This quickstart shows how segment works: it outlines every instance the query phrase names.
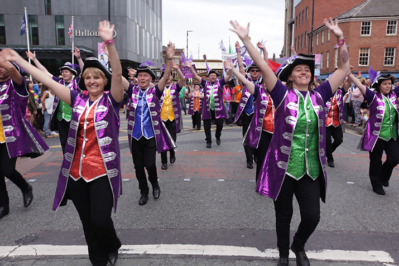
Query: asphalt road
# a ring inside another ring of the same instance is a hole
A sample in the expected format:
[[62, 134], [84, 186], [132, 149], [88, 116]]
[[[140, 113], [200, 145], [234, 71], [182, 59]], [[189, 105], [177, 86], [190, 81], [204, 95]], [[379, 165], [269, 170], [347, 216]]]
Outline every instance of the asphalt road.
[[[184, 131], [178, 135], [176, 161], [167, 171], [161, 170], [160, 156], [157, 155], [158, 176], [162, 192], [158, 200], [150, 199], [146, 206], [138, 206], [139, 192], [127, 139], [126, 122], [122, 114], [120, 138], [122, 159], [123, 195], [119, 198], [118, 210], [113, 216], [114, 223], [123, 245], [118, 265], [276, 265], [277, 257], [273, 200], [255, 193], [255, 169], [247, 169], [243, 149], [241, 127], [224, 127], [220, 147], [214, 141], [211, 150], [205, 147], [205, 132], [191, 129], [191, 117], [184, 115]], [[397, 265], [399, 260], [399, 171], [395, 168], [386, 196], [380, 196], [372, 192], [368, 177], [368, 153], [356, 150], [360, 137], [348, 129], [344, 136], [344, 143], [334, 152], [336, 167], [328, 169], [327, 203], [321, 205], [321, 220], [317, 230], [310, 239], [306, 247], [314, 265]], [[35, 199], [30, 207], [23, 209], [21, 192], [11, 182], [7, 182], [10, 199], [10, 214], [0, 221], [0, 265], [90, 265], [80, 220], [72, 202], [55, 212], [51, 210], [62, 157], [58, 138], [45, 139], [51, 148], [45, 155], [36, 159], [18, 159], [17, 166], [26, 179], [33, 185]], [[291, 227], [293, 234], [299, 223], [299, 211], [294, 200], [294, 214]], [[295, 265], [295, 259], [291, 259], [291, 265]]]

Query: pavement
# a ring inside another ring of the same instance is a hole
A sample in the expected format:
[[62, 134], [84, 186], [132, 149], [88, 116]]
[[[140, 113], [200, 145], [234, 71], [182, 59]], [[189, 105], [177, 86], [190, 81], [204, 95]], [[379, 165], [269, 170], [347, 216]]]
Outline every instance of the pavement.
[[[242, 128], [224, 126], [219, 147], [214, 139], [211, 150], [206, 148], [204, 130], [191, 129], [191, 116], [184, 116], [184, 128], [177, 138], [176, 162], [165, 171], [161, 170], [160, 156], [157, 155], [158, 176], [162, 192], [158, 201], [151, 197], [147, 205], [139, 206], [138, 201], [140, 195], [128, 143], [125, 117], [121, 112], [121, 124], [120, 137], [123, 192], [119, 200], [118, 209], [113, 218], [117, 232], [123, 244], [117, 265], [276, 265], [277, 261], [274, 208], [272, 200], [255, 193], [255, 169], [247, 169], [242, 143]], [[328, 168], [328, 187], [326, 204], [321, 204], [321, 220], [317, 229], [308, 241], [306, 249], [313, 265], [352, 265], [399, 265], [399, 169], [395, 169], [384, 197], [372, 192], [368, 176], [369, 154], [356, 149], [360, 138], [355, 129], [348, 126], [342, 144], [335, 152], [335, 168]], [[35, 198], [31, 206], [24, 208], [22, 204], [22, 195], [15, 185], [7, 181], [10, 203], [10, 214], [0, 221], [0, 265], [90, 265], [80, 220], [72, 203], [54, 212], [52, 206], [56, 184], [62, 160], [62, 153], [58, 138], [44, 139], [51, 148], [42, 156], [36, 159], [18, 158], [17, 168], [32, 185]], [[298, 206], [294, 199], [294, 213], [291, 226], [292, 237], [300, 221]], [[291, 266], [296, 263], [292, 253]]]

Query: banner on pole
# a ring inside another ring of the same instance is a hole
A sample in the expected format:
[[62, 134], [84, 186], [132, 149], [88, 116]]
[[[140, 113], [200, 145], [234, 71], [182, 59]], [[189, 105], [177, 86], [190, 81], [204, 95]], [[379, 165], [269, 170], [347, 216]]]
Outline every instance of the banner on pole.
[[23, 19], [21, 24], [20, 33], [21, 36], [25, 34], [26, 30], [26, 26], [25, 15], [23, 15]]
[[[184, 74], [185, 79], [192, 78], [193, 78], [193, 75], [190, 68], [186, 66], [183, 66], [181, 69], [183, 76]], [[197, 72], [195, 65], [193, 63], [192, 67], [193, 67], [195, 72]]]
[[73, 23], [72, 21], [69, 27], [68, 34], [70, 38], [70, 42], [72, 42], [73, 28]]
[[98, 44], [98, 59], [103, 66], [107, 68], [108, 62], [108, 57], [104, 51], [103, 48], [103, 43], [101, 42], [99, 43]]
[[315, 54], [315, 63], [314, 76], [318, 77], [320, 76], [321, 60], [321, 54]]

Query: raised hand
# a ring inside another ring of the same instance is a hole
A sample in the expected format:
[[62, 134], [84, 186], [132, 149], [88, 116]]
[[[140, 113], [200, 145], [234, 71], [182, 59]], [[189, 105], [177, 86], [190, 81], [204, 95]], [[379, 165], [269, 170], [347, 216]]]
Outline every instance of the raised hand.
[[241, 53], [241, 47], [238, 41], [236, 41], [235, 46], [237, 52], [240, 53]]
[[294, 47], [295, 46], [291, 46], [291, 51], [292, 55], [297, 55], [297, 53]]
[[116, 25], [111, 25], [109, 21], [104, 20], [104, 21], [99, 22], [98, 32], [100, 37], [103, 41], [112, 40], [113, 38], [113, 34], [115, 26]]
[[335, 21], [330, 17], [329, 19], [325, 18], [323, 21], [324, 25], [338, 38], [343, 38], [343, 33], [341, 29], [339, 28], [338, 23], [338, 19], [335, 20]]
[[167, 47], [166, 52], [166, 57], [169, 58], [173, 58], [173, 57], [175, 53], [175, 46], [174, 44], [170, 42]]
[[179, 68], [172, 60], [172, 68], [177, 71]]
[[232, 24], [233, 29], [230, 29], [231, 31], [236, 33], [239, 37], [242, 40], [248, 38], [249, 34], [249, 29], [250, 23], [248, 23], [247, 28], [242, 27], [237, 21], [230, 21], [231, 26]]
[[137, 71], [134, 69], [128, 69], [128, 75], [132, 77], [132, 78], [136, 75]]
[[33, 61], [34, 60], [36, 59], [36, 55], [34, 51], [33, 53], [29, 51], [30, 52], [26, 51], [26, 55], [29, 59]]
[[0, 53], [0, 57], [4, 58], [3, 59], [3, 60], [16, 62], [20, 59], [22, 59], [23, 60], [21, 56], [15, 51], [9, 48], [4, 48]]
[[75, 57], [80, 58], [81, 57], [80, 52], [80, 51], [75, 45], [74, 50], [75, 51], [71, 51]]
[[264, 45], [260, 42], [258, 42], [257, 45], [258, 48], [263, 50], [266, 49], [266, 46]]
[[191, 61], [187, 60], [184, 62], [185, 66], [190, 67], [192, 67], [192, 65]]
[[224, 67], [230, 70], [234, 69], [234, 66], [231, 60], [232, 59], [227, 59], [229, 60], [224, 61]]

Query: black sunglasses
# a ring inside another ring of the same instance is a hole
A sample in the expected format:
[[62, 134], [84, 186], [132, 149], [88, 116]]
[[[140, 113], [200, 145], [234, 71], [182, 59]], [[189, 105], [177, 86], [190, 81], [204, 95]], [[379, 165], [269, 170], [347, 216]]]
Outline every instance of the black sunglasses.
[[260, 70], [252, 70], [249, 72], [260, 72]]

